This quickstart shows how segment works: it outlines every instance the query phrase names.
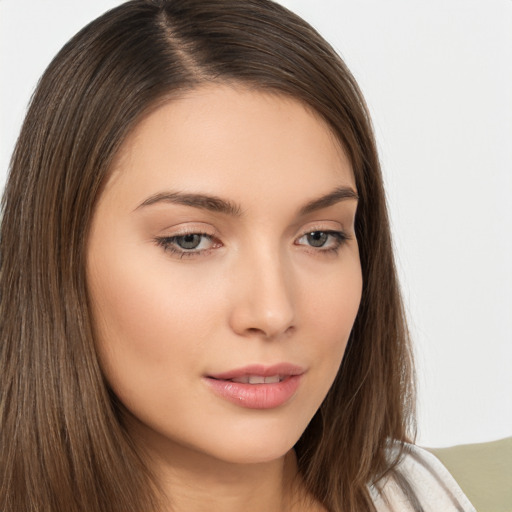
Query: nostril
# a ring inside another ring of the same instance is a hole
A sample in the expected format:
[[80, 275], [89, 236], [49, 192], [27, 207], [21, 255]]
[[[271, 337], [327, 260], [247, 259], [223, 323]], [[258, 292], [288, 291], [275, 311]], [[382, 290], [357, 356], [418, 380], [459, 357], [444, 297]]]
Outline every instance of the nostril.
[[292, 334], [296, 327], [292, 325], [282, 330], [278, 329], [273, 330], [253, 327], [246, 329], [246, 333], [250, 335], [256, 336], [260, 336], [265, 338], [272, 339], [283, 335], [288, 336]]

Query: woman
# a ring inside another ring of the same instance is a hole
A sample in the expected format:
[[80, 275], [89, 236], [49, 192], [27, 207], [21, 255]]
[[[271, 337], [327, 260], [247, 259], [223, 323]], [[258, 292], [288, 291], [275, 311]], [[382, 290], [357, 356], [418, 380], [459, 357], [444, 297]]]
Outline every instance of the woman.
[[311, 27], [285, 9], [269, 1], [133, 0], [103, 15], [76, 35], [50, 64], [35, 93], [14, 154], [3, 205], [1, 279], [2, 346], [1, 445], [2, 456], [0, 510], [68, 511], [321, 510], [471, 510], [471, 506], [440, 464], [412, 446], [414, 397], [410, 348], [393, 261], [382, 181], [369, 119], [360, 91], [342, 61]]

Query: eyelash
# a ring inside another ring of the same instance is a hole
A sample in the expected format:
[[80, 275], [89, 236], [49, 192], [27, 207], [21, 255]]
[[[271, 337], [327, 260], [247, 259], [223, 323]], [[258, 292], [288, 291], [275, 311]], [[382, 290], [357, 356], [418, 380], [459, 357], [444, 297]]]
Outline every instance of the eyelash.
[[[167, 237], [159, 237], [155, 238], [156, 244], [164, 249], [165, 252], [168, 252], [182, 259], [196, 256], [206, 254], [215, 248], [215, 245], [219, 246], [222, 244], [214, 244], [214, 236], [207, 233], [195, 231], [191, 231]], [[206, 249], [202, 249], [198, 250], [194, 249], [188, 250], [180, 248], [176, 245], [177, 240], [182, 239], [187, 236], [191, 236], [196, 235], [210, 240], [213, 244], [213, 246]]]
[[331, 243], [332, 247], [325, 247], [323, 246], [319, 247], [311, 246], [307, 246], [311, 249], [316, 253], [327, 254], [337, 254], [340, 248], [350, 240], [350, 238], [345, 232], [341, 231], [332, 230], [320, 229], [313, 228], [308, 230], [300, 236], [297, 240], [301, 239], [315, 233], [320, 233], [332, 238], [333, 239]]
[[[221, 242], [215, 243], [215, 237], [210, 234], [202, 232], [191, 232], [193, 231], [166, 237], [159, 237], [155, 238], [155, 242], [158, 246], [163, 248], [165, 252], [168, 252], [176, 256], [180, 259], [193, 257], [201, 255], [205, 255], [217, 247], [221, 246]], [[322, 246], [318, 247], [312, 246], [308, 246], [314, 253], [329, 254], [337, 254], [339, 250], [350, 238], [345, 232], [332, 230], [318, 229], [309, 229], [295, 240], [299, 240], [314, 233], [320, 233], [333, 238], [333, 246], [325, 248]], [[213, 246], [206, 249], [192, 249], [188, 250], [180, 248], [176, 245], [177, 241], [187, 236], [191, 236], [196, 235], [207, 239], [211, 241]]]

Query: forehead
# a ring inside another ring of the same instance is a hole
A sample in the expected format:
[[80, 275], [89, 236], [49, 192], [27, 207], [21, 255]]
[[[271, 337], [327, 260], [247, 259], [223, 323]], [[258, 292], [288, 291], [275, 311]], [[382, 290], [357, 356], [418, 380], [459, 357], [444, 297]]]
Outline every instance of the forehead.
[[160, 106], [145, 117], [135, 128], [121, 147], [107, 187], [130, 187], [139, 195], [155, 193], [155, 188], [187, 190], [191, 192], [208, 190], [211, 194], [243, 196], [260, 196], [271, 189], [287, 195], [303, 195], [308, 186], [323, 191], [337, 185], [355, 186], [351, 166], [341, 145], [326, 122], [310, 108], [299, 101], [288, 96], [236, 86], [210, 85], [193, 90]]

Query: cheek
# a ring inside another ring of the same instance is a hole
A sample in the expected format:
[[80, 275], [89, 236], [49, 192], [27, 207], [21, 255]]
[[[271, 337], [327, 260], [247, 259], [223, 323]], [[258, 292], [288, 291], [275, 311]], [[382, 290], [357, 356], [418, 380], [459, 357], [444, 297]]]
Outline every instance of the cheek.
[[344, 347], [344, 343], [348, 338], [360, 304], [362, 289], [362, 277], [358, 253], [354, 251], [347, 254], [346, 260], [343, 264], [326, 270], [324, 274], [315, 274], [310, 277], [310, 282], [305, 282], [303, 289], [305, 308], [304, 315], [317, 330], [319, 334], [324, 333], [319, 338], [330, 345], [340, 345]]
[[304, 311], [302, 316], [306, 319], [307, 337], [308, 341], [304, 346], [309, 358], [317, 363], [311, 377], [314, 382], [311, 388], [318, 390], [315, 396], [317, 408], [320, 404], [318, 399], [322, 400], [335, 378], [342, 360], [351, 330], [359, 308], [362, 291], [362, 277], [358, 253], [348, 254], [346, 264], [329, 270], [324, 276], [315, 275], [304, 289]]
[[179, 386], [185, 384], [197, 371], [197, 363], [208, 341], [216, 315], [212, 309], [215, 305], [210, 296], [211, 290], [201, 287], [191, 275], [170, 275], [168, 262], [161, 258], [151, 261], [142, 256], [147, 247], [140, 250], [133, 248], [124, 252], [125, 256], [121, 259], [114, 257], [124, 251], [112, 249], [103, 251], [90, 261], [88, 280], [94, 320], [97, 348], [101, 364], [109, 383], [122, 402], [128, 406], [140, 397], [151, 400], [155, 389], [168, 389], [173, 381]]

